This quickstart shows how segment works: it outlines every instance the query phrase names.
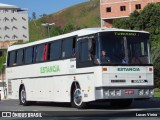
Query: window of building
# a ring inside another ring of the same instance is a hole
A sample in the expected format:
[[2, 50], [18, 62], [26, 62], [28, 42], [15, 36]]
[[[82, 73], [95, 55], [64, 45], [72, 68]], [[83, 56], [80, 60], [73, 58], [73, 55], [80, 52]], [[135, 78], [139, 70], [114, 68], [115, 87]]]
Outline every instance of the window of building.
[[5, 8], [4, 13], [7, 13], [9, 11], [6, 9]]
[[31, 47], [29, 47], [25, 49], [25, 64], [29, 64], [32, 63], [32, 56], [33, 48]]
[[111, 12], [111, 7], [107, 7], [106, 10], [106, 12]]
[[11, 10], [12, 13], [15, 13], [15, 10]]
[[23, 29], [28, 29], [24, 26], [22, 26]]
[[14, 17], [11, 19], [11, 22], [16, 21], [18, 20]]
[[7, 34], [6, 36], [5, 34], [4, 39], [6, 39], [10, 38]]
[[120, 6], [120, 11], [126, 11], [126, 6]]
[[49, 56], [50, 60], [53, 60], [60, 59], [61, 53], [61, 40], [58, 40], [50, 44], [50, 58]]
[[73, 38], [66, 38], [68, 39], [64, 39], [62, 43], [62, 58], [70, 58], [72, 56], [73, 52], [72, 53], [73, 49]]
[[18, 29], [18, 28], [14, 26], [13, 25], [12, 30], [17, 29]]
[[25, 38], [27, 38], [27, 36], [25, 35], [22, 36]]
[[3, 20], [4, 22], [9, 21], [9, 20], [6, 16]]
[[5, 25], [4, 30], [9, 30], [9, 28], [10, 27], [6, 26]]
[[14, 39], [18, 38], [15, 34], [14, 36], [13, 34], [12, 39]]
[[135, 7], [137, 9], [141, 9], [141, 4], [136, 4]]
[[22, 65], [23, 63], [24, 53], [23, 49], [21, 49], [17, 51], [17, 59], [16, 62], [17, 60], [17, 65]]
[[26, 18], [22, 17], [23, 20], [26, 21]]

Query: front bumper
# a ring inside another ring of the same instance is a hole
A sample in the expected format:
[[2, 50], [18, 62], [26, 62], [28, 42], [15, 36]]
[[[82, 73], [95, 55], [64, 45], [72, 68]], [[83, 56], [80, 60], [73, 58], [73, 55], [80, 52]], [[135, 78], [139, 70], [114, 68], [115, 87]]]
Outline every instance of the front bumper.
[[146, 86], [148, 87], [144, 86], [146, 87], [96, 87], [95, 90], [95, 98], [96, 100], [105, 99], [132, 99], [136, 98], [134, 99], [141, 98], [152, 98], [154, 94], [154, 87], [152, 86]]

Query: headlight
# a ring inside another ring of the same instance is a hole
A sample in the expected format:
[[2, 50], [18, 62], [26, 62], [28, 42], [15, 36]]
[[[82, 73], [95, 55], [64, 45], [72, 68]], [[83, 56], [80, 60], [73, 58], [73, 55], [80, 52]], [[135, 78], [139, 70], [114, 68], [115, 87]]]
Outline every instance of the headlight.
[[109, 91], [108, 90], [104, 92], [105, 96], [109, 96]]
[[115, 90], [115, 95], [117, 96], [121, 96], [121, 90]]
[[147, 89], [148, 90], [144, 90], [144, 94], [147, 95], [149, 95], [149, 90]]
[[139, 95], [143, 95], [144, 94], [144, 90], [139, 90], [138, 93]]
[[115, 90], [110, 90], [110, 94], [111, 96], [115, 96]]
[[154, 90], [150, 90], [150, 94], [153, 95], [154, 95]]

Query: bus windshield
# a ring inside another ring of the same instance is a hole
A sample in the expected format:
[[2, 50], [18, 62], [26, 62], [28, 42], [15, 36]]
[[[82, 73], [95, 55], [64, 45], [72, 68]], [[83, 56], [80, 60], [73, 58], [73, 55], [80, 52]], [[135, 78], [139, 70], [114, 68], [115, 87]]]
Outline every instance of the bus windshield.
[[100, 64], [138, 64], [149, 64], [150, 60], [149, 55], [149, 44], [148, 40], [149, 38], [148, 34], [146, 35], [142, 35], [138, 33], [122, 33], [124, 32], [118, 33], [114, 32], [110, 32], [108, 33], [100, 33], [100, 38], [98, 55], [97, 62]]

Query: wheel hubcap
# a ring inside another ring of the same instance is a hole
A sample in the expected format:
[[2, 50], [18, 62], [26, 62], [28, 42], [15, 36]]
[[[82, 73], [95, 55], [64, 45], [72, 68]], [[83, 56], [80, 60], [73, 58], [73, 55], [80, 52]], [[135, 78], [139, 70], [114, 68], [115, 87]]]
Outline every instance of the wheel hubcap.
[[76, 89], [74, 93], [74, 103], [78, 106], [80, 106], [82, 102], [82, 93], [80, 89]]
[[26, 93], [24, 89], [21, 91], [21, 102], [24, 103], [25, 103], [26, 99]]

